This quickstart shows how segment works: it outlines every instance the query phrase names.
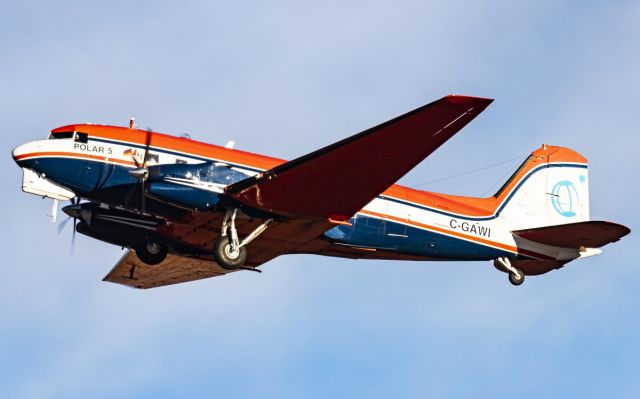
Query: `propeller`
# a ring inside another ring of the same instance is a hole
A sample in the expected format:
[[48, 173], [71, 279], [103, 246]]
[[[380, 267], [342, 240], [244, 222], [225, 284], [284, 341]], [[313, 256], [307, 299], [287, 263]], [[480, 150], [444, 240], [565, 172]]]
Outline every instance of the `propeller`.
[[137, 154], [132, 154], [132, 158], [135, 164], [136, 164], [136, 168], [129, 170], [129, 174], [139, 180], [141, 184], [141, 199], [140, 203], [141, 207], [141, 213], [146, 213], [146, 202], [145, 197], [146, 189], [146, 185], [145, 183], [149, 175], [149, 171], [146, 166], [150, 145], [152, 134], [151, 129], [147, 129], [146, 132], [145, 142], [145, 146], [141, 163], [135, 155]]
[[90, 226], [92, 219], [92, 209], [82, 205], [80, 202], [80, 198], [75, 197], [70, 200], [71, 204], [63, 208], [61, 210], [69, 216], [58, 225], [58, 235], [62, 232], [70, 220], [74, 219], [73, 222], [71, 248], [71, 253], [75, 252], [74, 251], [76, 234], [77, 230], [77, 225], [79, 220], [83, 221], [86, 225]]
[[58, 230], [58, 235], [62, 232], [70, 220], [73, 219], [72, 237], [71, 244], [70, 252], [73, 254], [75, 246], [77, 219], [80, 218], [87, 223], [90, 224], [91, 216], [91, 211], [87, 209], [82, 209], [80, 202], [80, 198], [75, 197], [70, 200], [71, 204], [61, 209], [69, 216], [59, 224], [57, 228]]

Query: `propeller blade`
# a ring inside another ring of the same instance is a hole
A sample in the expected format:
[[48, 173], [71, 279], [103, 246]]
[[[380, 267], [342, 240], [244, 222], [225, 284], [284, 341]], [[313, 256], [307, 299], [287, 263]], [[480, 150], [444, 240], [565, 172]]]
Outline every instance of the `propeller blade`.
[[81, 218], [85, 223], [89, 224], [91, 220], [91, 210], [87, 209], [83, 209], [80, 205], [80, 198], [75, 197], [70, 200], [71, 205], [67, 206], [62, 209], [69, 217], [62, 222], [58, 225], [58, 233], [61, 233], [70, 220], [73, 220], [72, 235], [71, 245], [70, 250], [71, 255], [74, 253], [76, 234], [76, 230], [78, 218]]
[[145, 182], [148, 177], [149, 172], [146, 166], [151, 140], [152, 134], [151, 129], [146, 129], [145, 149], [143, 159], [143, 167], [146, 173], [141, 181], [141, 212], [144, 213], [146, 212], [146, 205], [145, 186]]
[[152, 133], [150, 129], [149, 128], [146, 132], [145, 143], [145, 147], [143, 155], [143, 160], [142, 167], [146, 167], [148, 153], [150, 146], [151, 141]]
[[[137, 179], [141, 182], [141, 194], [140, 205], [141, 213], [146, 213], [145, 182], [149, 175], [149, 171], [146, 165], [152, 137], [152, 131], [149, 127], [146, 131], [144, 152], [143, 153], [142, 162], [132, 153], [132, 158], [137, 167], [133, 169], [129, 170], [129, 174]], [[133, 195], [134, 189], [125, 196], [125, 202], [128, 203], [130, 202], [128, 198]]]
[[142, 213], [145, 213], [146, 211], [146, 201], [145, 188], [146, 190], [145, 180], [141, 180], [141, 209]]
[[63, 231], [66, 226], [71, 219], [71, 217], [67, 217], [67, 218], [63, 220], [63, 221], [59, 223], [57, 227], [58, 233], [59, 235]]
[[91, 225], [92, 217], [92, 211], [89, 209], [81, 209], [79, 213], [80, 219], [84, 222], [89, 226]]
[[72, 239], [71, 241], [70, 254], [74, 254], [75, 247], [76, 233], [76, 224], [77, 220], [78, 219], [74, 218], [73, 219]]

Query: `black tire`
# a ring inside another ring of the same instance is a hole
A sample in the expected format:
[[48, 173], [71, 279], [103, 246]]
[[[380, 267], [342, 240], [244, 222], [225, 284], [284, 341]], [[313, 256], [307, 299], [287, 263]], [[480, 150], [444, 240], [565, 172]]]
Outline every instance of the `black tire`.
[[515, 269], [517, 270], [520, 276], [519, 280], [514, 273], [509, 273], [509, 280], [512, 285], [517, 286], [518, 286], [524, 283], [525, 277], [524, 273], [520, 270], [519, 269]]
[[236, 270], [244, 265], [247, 258], [247, 252], [246, 247], [241, 247], [236, 254], [231, 253], [229, 239], [227, 235], [219, 238], [214, 245], [214, 257], [217, 263], [223, 268], [227, 270]]
[[155, 241], [148, 241], [140, 245], [135, 248], [136, 254], [141, 261], [148, 265], [156, 265], [162, 262], [166, 257], [168, 252], [168, 248], [165, 244]]

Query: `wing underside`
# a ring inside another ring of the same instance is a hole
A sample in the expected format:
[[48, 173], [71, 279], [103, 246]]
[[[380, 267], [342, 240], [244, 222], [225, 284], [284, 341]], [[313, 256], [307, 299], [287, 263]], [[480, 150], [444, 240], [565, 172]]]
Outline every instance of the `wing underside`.
[[631, 231], [628, 228], [622, 225], [610, 222], [602, 221], [588, 221], [582, 222], [544, 227], [515, 231], [514, 234], [525, 239], [543, 244], [559, 247], [570, 248], [599, 248], [610, 243], [617, 241]]
[[145, 289], [181, 283], [223, 275], [233, 272], [222, 268], [211, 259], [194, 257], [172, 254], [168, 254], [166, 259], [158, 265], [150, 266], [139, 260], [134, 251], [129, 250], [102, 280], [136, 288]]

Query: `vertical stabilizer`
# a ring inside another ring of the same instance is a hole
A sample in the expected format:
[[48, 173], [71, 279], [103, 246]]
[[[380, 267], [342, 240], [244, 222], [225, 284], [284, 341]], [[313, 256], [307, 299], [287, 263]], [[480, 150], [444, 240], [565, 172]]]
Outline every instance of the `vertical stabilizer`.
[[496, 195], [499, 206], [499, 213], [511, 230], [575, 223], [589, 220], [589, 207], [588, 176], [587, 160], [575, 151], [567, 148], [544, 145], [532, 153], [516, 172], [499, 191]]

